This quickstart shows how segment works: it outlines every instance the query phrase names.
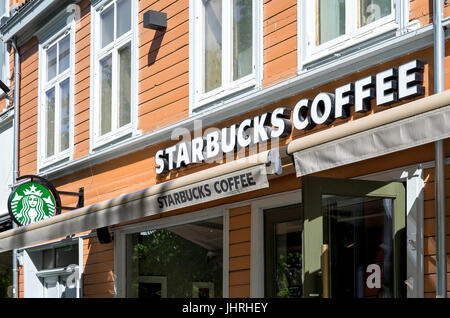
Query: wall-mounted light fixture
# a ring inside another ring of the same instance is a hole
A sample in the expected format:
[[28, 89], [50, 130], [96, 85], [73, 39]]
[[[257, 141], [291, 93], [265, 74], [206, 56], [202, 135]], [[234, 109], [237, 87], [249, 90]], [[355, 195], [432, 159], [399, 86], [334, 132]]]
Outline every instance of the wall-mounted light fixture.
[[154, 10], [150, 10], [146, 12], [145, 11], [143, 18], [143, 24], [145, 28], [147, 28], [162, 31], [166, 29], [167, 27], [167, 14], [163, 12], [153, 11]]

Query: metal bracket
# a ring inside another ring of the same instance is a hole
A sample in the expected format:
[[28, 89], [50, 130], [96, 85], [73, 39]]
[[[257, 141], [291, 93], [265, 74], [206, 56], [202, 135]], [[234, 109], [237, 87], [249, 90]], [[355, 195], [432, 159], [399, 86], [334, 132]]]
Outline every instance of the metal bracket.
[[80, 187], [78, 192], [71, 192], [63, 191], [59, 191], [57, 192], [61, 195], [78, 196], [78, 200], [77, 205], [76, 207], [70, 207], [62, 206], [61, 205], [60, 210], [74, 210], [84, 206], [84, 187]]

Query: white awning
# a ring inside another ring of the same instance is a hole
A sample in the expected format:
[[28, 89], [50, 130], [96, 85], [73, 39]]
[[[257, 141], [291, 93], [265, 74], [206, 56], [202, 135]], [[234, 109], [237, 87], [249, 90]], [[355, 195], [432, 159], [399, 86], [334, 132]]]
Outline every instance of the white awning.
[[[60, 238], [70, 235], [139, 219], [172, 210], [180, 209], [231, 196], [268, 187], [268, 174], [281, 174], [281, 163], [278, 148], [240, 159], [153, 186], [146, 189], [62, 214], [39, 222], [0, 233], [0, 252], [6, 251]], [[172, 195], [172, 199], [167, 198]]]
[[347, 123], [300, 138], [290, 143], [287, 148], [287, 154], [293, 154], [297, 177], [341, 166], [411, 148], [450, 137], [450, 89], [444, 92], [420, 99]]

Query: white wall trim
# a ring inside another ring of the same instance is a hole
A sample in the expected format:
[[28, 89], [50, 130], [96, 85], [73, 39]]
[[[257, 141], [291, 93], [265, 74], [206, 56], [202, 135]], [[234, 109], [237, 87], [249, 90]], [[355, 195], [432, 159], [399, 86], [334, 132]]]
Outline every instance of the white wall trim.
[[250, 298], [265, 298], [264, 289], [265, 280], [264, 269], [264, 265], [265, 261], [264, 256], [264, 210], [272, 208], [280, 207], [294, 204], [298, 204], [302, 202], [301, 189], [262, 198], [258, 200], [254, 200], [251, 205], [251, 250], [250, 273]]

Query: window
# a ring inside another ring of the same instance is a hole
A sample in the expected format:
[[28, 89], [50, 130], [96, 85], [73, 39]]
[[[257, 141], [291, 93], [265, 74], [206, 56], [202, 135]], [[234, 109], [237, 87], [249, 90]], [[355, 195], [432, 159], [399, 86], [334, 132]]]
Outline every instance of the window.
[[304, 9], [305, 15], [303, 21], [307, 21], [306, 26], [303, 27], [303, 36], [306, 42], [307, 53], [305, 62], [321, 58], [358, 43], [390, 31], [397, 29], [398, 25], [395, 20], [394, 4], [396, 0], [316, 0], [312, 1], [304, 1]]
[[101, 6], [96, 8], [96, 20], [95, 24], [96, 30], [94, 40], [96, 49], [95, 54], [95, 85], [94, 120], [94, 147], [103, 145], [132, 132], [133, 122], [134, 96], [133, 92], [137, 84], [137, 76], [134, 70], [136, 57], [135, 49], [136, 43], [134, 34], [136, 29], [133, 16], [135, 0], [117, 0], [101, 3]]
[[24, 251], [23, 263], [24, 267], [24, 286], [25, 298], [79, 298], [81, 295], [81, 289], [80, 258], [80, 250], [79, 246], [82, 241], [77, 239], [70, 243], [63, 245], [59, 243], [52, 247], [48, 246], [33, 248]]
[[[8, 56], [7, 45], [0, 38], [0, 80], [4, 82], [5, 84], [9, 86], [9, 79], [8, 81], [9, 76], [8, 71], [9, 71], [8, 62], [9, 61]], [[4, 17], [8, 17], [9, 16], [9, 12], [8, 8], [9, 4], [9, 1], [5, 0], [0, 0], [0, 20]], [[3, 107], [0, 107], [0, 114], [3, 110]]]
[[126, 258], [127, 262], [126, 269], [126, 297], [153, 298], [223, 298], [223, 217], [220, 217], [197, 222], [164, 228], [146, 230], [126, 235]]
[[301, 205], [288, 206], [265, 210], [264, 214], [265, 234], [265, 238], [264, 242], [265, 248], [265, 297], [274, 298], [299, 298], [303, 296], [302, 275], [302, 259], [303, 255], [302, 244], [302, 235], [303, 221], [301, 215]]
[[39, 84], [40, 86], [40, 108], [39, 131], [41, 136], [39, 149], [40, 155], [40, 167], [45, 167], [58, 162], [69, 158], [71, 154], [73, 115], [73, 67], [74, 59], [73, 48], [74, 34], [72, 26], [68, 25], [60, 32], [51, 36], [50, 38], [41, 44]]
[[259, 1], [245, 0], [203, 0], [201, 1], [191, 1], [195, 11], [194, 39], [192, 43], [200, 43], [193, 48], [195, 59], [193, 68], [194, 74], [195, 95], [194, 108], [198, 107], [243, 89], [256, 85], [256, 52], [258, 28], [257, 21]]

